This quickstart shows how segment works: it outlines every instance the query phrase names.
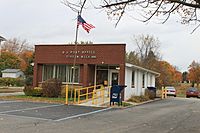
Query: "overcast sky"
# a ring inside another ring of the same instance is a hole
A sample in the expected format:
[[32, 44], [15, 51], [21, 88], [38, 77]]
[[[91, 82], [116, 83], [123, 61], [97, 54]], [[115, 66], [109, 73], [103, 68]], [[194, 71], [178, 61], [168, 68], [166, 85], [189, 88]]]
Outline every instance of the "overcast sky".
[[[160, 50], [163, 60], [167, 61], [171, 64], [178, 67], [180, 71], [185, 71], [190, 64], [194, 60], [200, 62], [200, 28], [192, 34], [191, 33], [195, 26], [182, 25], [172, 18], [168, 22], [164, 24], [159, 24], [153, 20], [147, 24], [137, 21], [133, 19], [127, 14], [120, 22], [115, 29], [114, 21], [109, 20], [105, 12], [100, 10], [93, 10], [92, 8], [88, 8], [88, 10], [84, 10], [82, 16], [87, 22], [93, 24], [96, 28], [91, 30], [89, 34], [82, 29], [82, 26], [79, 31], [78, 41], [91, 41], [95, 43], [126, 43], [126, 50], [131, 51], [135, 50], [135, 45], [133, 39], [134, 35], [148, 34], [152, 35], [160, 40], [161, 44]], [[61, 44], [70, 42], [74, 42], [75, 36], [76, 19], [77, 14], [73, 12], [65, 6], [59, 2], [62, 0], [0, 0], [0, 35], [8, 39], [16, 37], [21, 39], [21, 40], [25, 39], [33, 45], [38, 44], [50, 43], [54, 44], [57, 43]]]

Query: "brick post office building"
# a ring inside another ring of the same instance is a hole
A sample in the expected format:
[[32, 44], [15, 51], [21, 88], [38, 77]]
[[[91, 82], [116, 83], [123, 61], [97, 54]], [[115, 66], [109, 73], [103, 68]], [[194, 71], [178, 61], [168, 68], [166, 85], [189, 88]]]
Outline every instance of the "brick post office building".
[[[57, 78], [62, 80], [63, 84], [69, 84], [73, 83], [84, 87], [93, 85], [102, 84], [106, 81], [108, 82], [108, 85], [119, 84], [125, 84], [125, 44], [88, 44], [86, 45], [76, 45], [78, 46], [72, 45], [36, 45], [35, 48], [34, 76], [33, 85], [36, 86], [43, 81], [52, 78]], [[75, 73], [74, 80], [73, 77], [73, 69]], [[72, 68], [75, 61], [75, 69]]]
[[37, 86], [44, 81], [48, 79], [55, 78], [60, 79], [63, 84], [72, 84], [84, 87], [89, 86], [103, 84], [107, 81], [107, 85], [117, 85], [115, 84], [127, 85], [123, 96], [125, 100], [131, 97], [131, 95], [144, 95], [144, 89], [150, 86], [155, 87], [155, 78], [160, 74], [158, 73], [135, 65], [129, 64], [125, 62], [125, 58], [126, 52], [125, 53], [126, 45], [124, 44], [88, 44], [86, 45], [36, 45], [35, 48], [34, 76], [33, 83], [34, 86]]

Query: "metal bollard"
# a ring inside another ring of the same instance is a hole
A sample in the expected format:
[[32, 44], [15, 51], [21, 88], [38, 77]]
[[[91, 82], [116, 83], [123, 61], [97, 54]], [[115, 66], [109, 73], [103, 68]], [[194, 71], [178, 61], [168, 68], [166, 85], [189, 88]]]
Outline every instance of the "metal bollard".
[[165, 91], [165, 98], [167, 98], [167, 89], [165, 88], [164, 87]]
[[65, 104], [68, 105], [68, 94], [69, 86], [67, 84], [65, 90], [66, 88], [66, 100]]
[[162, 87], [161, 94], [161, 99], [164, 99], [164, 95], [165, 91], [164, 93], [164, 87]]

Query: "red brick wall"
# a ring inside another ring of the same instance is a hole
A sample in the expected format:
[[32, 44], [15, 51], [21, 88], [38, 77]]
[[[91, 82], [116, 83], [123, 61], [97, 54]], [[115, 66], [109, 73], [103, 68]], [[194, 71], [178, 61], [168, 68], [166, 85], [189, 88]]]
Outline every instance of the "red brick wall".
[[[76, 63], [81, 64], [85, 63], [88, 64], [101, 64], [103, 61], [105, 65], [106, 64], [119, 64], [124, 63], [125, 53], [125, 44], [109, 44], [104, 44], [98, 45], [93, 44], [95, 45], [78, 45], [77, 50], [81, 52], [76, 55], [79, 56], [83, 55], [85, 56], [90, 55], [88, 56], [95, 55], [96, 55], [96, 59], [87, 58], [78, 58], [76, 59]], [[74, 55], [72, 54], [66, 54], [66, 51], [70, 52], [71, 51], [75, 51], [75, 46], [73, 45], [36, 45], [35, 48], [36, 55], [35, 59], [37, 63], [58, 63], [56, 64], [63, 63], [69, 63], [73, 64], [74, 58], [66, 58], [67, 55]], [[95, 54], [81, 54], [82, 51], [95, 51]]]
[[[34, 86], [37, 86], [38, 82], [42, 81], [41, 76], [41, 71], [42, 69], [40, 65], [37, 64], [73, 64], [74, 60], [75, 59], [71, 56], [74, 56], [74, 51], [78, 51], [76, 60], [76, 64], [101, 64], [120, 65], [124, 69], [125, 61], [125, 44], [95, 44], [81, 45], [77, 45], [77, 47], [74, 46], [76, 45], [55, 45], [51, 44], [53, 45], [36, 45], [35, 48], [35, 56], [34, 77]], [[83, 68], [81, 68], [81, 77], [80, 81], [88, 84], [89, 83], [91, 79], [86, 80], [88, 81], [83, 80], [83, 78], [88, 78], [86, 77], [93, 75], [90, 73], [94, 71], [93, 70], [87, 70]], [[120, 84], [124, 84], [124, 80], [125, 74], [124, 76], [124, 72], [125, 71], [120, 69]], [[84, 71], [88, 71], [84, 73], [88, 73], [85, 75], [83, 75]], [[91, 66], [87, 66], [88, 69], [92, 67]], [[84, 68], [84, 65], [80, 65], [83, 66]]]

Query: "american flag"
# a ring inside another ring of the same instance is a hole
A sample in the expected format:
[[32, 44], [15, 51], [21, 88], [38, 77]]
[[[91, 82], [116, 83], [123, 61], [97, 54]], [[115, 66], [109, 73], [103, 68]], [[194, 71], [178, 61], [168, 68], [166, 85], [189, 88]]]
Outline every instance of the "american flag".
[[86, 23], [86, 22], [79, 14], [78, 16], [78, 25], [82, 25], [83, 29], [85, 29], [89, 34], [90, 29], [94, 28], [96, 27], [91, 24]]

